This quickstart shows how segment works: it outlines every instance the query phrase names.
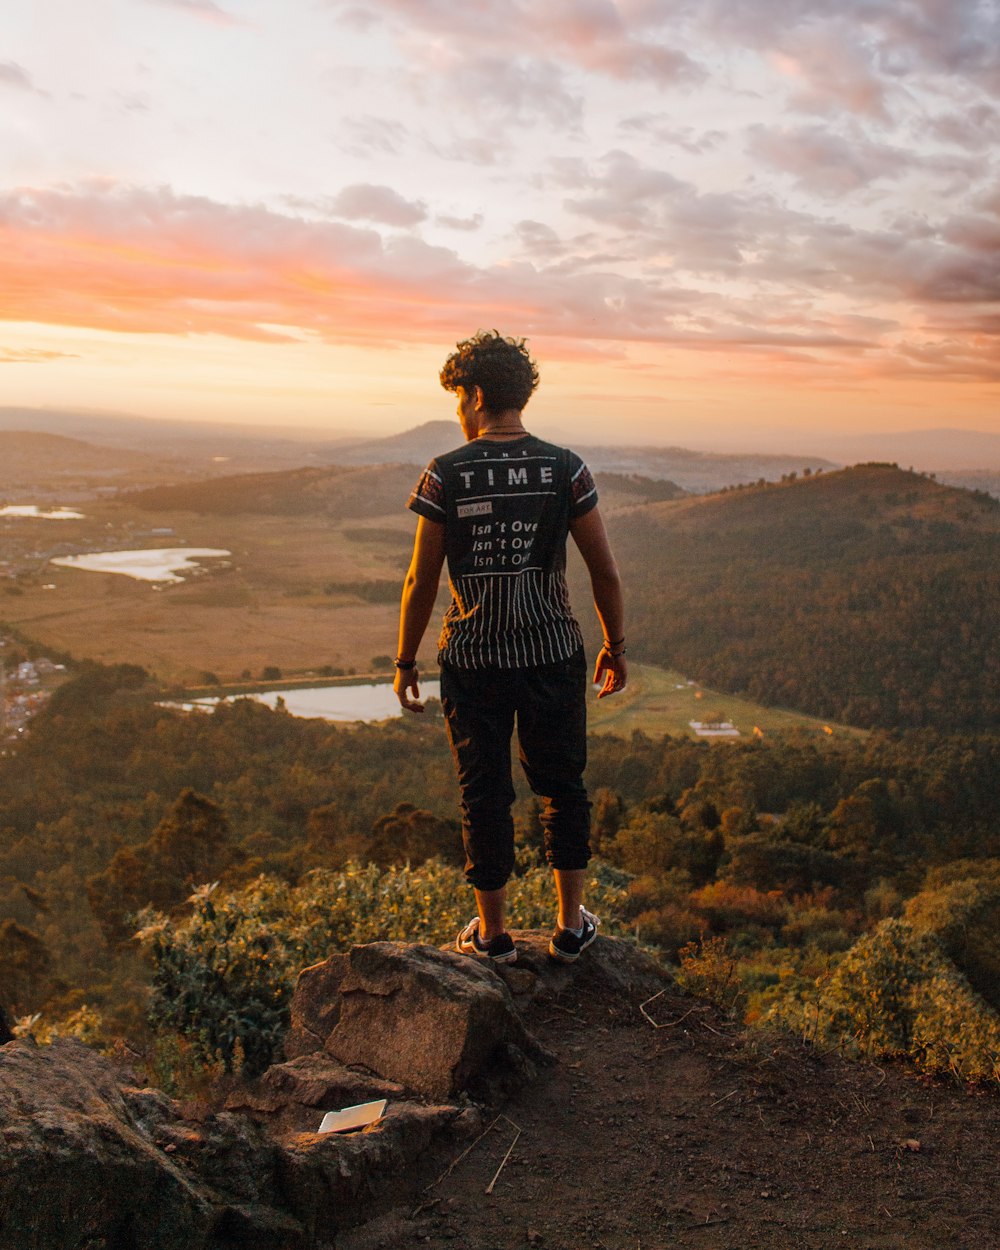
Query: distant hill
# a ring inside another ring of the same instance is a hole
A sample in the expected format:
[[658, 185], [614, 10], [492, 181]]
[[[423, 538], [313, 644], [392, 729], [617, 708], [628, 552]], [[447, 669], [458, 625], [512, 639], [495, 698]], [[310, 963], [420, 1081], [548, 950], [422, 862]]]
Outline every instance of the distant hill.
[[157, 487], [129, 494], [126, 501], [148, 511], [186, 511], [214, 515], [259, 514], [274, 515], [326, 514], [332, 518], [373, 517], [398, 512], [403, 508], [418, 475], [413, 467], [406, 465], [364, 465], [298, 469], [269, 473], [238, 474], [205, 481]]
[[[125, 499], [146, 511], [187, 511], [216, 515], [256, 514], [277, 515], [325, 514], [336, 518], [373, 517], [400, 513], [419, 475], [419, 469], [408, 463], [307, 468], [269, 473], [236, 474], [209, 480], [161, 486], [130, 493]], [[634, 475], [597, 474], [597, 483], [606, 508], [612, 510], [638, 503], [671, 500], [686, 494], [672, 482]]]
[[[640, 475], [647, 479], [666, 479], [689, 492], [715, 491], [727, 486], [766, 480], [777, 480], [791, 472], [801, 472], [804, 468], [825, 469], [836, 467], [833, 462], [818, 456], [759, 454], [723, 454], [676, 448], [624, 446], [587, 446], [574, 443], [573, 447], [586, 461], [592, 470], [625, 476]], [[400, 462], [423, 466], [434, 456], [461, 445], [463, 436], [457, 421], [431, 421], [395, 436], [338, 447], [329, 454], [340, 463], [356, 464]]]
[[42, 432], [0, 430], [0, 492], [7, 494], [43, 486], [48, 490], [78, 483], [84, 478], [90, 484], [104, 480], [111, 484], [122, 475], [162, 465], [162, 458], [122, 449], [95, 445], [85, 441]]
[[630, 642], [637, 656], [678, 669], [719, 689], [861, 726], [996, 727], [1000, 722], [1000, 502], [885, 465], [865, 465], [838, 472], [630, 509], [611, 520], [615, 547], [625, 576], [630, 606]]

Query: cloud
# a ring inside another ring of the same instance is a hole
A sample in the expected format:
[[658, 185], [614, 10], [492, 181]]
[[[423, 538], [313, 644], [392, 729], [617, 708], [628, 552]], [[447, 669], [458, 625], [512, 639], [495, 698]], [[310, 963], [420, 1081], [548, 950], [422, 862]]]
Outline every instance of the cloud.
[[27, 72], [20, 65], [13, 62], [0, 62], [0, 87], [4, 86], [40, 95], [47, 94], [36, 87]]
[[566, 89], [562, 70], [548, 62], [487, 56], [478, 57], [463, 55], [449, 75], [451, 84], [463, 101], [465, 111], [474, 116], [483, 124], [531, 124], [543, 121], [552, 127], [574, 131], [579, 129], [583, 110], [582, 97]]
[[[407, 233], [383, 237], [374, 229], [336, 221], [306, 220], [267, 209], [106, 182], [0, 193], [0, 319], [135, 333], [213, 334], [269, 343], [306, 338], [383, 346], [402, 341], [441, 343], [478, 325], [495, 324], [527, 335], [613, 348], [635, 342], [788, 361], [839, 372], [917, 369], [945, 377], [953, 366], [963, 377], [986, 368], [983, 342], [1000, 288], [1000, 251], [991, 252], [990, 218], [959, 217], [936, 228], [932, 237], [860, 230], [785, 210], [761, 197], [698, 193], [688, 185], [611, 153], [595, 172], [565, 161], [558, 176], [589, 182], [603, 214], [616, 218], [624, 209], [609, 199], [617, 182], [644, 214], [637, 247], [629, 256], [599, 248], [601, 233], [561, 240], [546, 223], [524, 220], [517, 226], [521, 244], [535, 258], [479, 267]], [[854, 314], [832, 314], [824, 305], [830, 296], [849, 297]], [[661, 259], [670, 246], [692, 256], [675, 265]], [[738, 296], [727, 285], [733, 275], [749, 283]], [[886, 310], [907, 301], [906, 322]], [[699, 268], [707, 277], [698, 284], [682, 276]]]
[[46, 363], [59, 359], [74, 359], [78, 358], [77, 354], [39, 349], [11, 349], [0, 347], [0, 364], [21, 363]]
[[179, 10], [199, 19], [215, 24], [227, 26], [245, 25], [244, 21], [221, 7], [212, 0], [147, 0], [148, 3]]
[[624, 135], [637, 134], [644, 135], [662, 144], [679, 147], [692, 154], [701, 154], [715, 149], [726, 137], [725, 132], [716, 129], [700, 132], [689, 126], [678, 127], [672, 114], [646, 112], [624, 118], [618, 124], [618, 128]]
[[566, 207], [578, 214], [624, 230], [635, 230], [649, 223], [651, 210], [689, 190], [690, 186], [667, 171], [643, 165], [632, 155], [622, 150], [612, 150], [598, 161], [600, 171], [595, 177], [582, 172], [582, 167], [566, 165], [561, 166], [563, 180], [591, 193], [568, 197]]
[[437, 214], [434, 219], [436, 224], [445, 228], [467, 232], [471, 232], [479, 230], [484, 222], [482, 213], [476, 213], [472, 217], [466, 218], [444, 214]]
[[327, 202], [327, 209], [332, 215], [352, 220], [365, 220], [398, 227], [413, 226], [427, 219], [427, 206], [421, 201], [409, 201], [387, 185], [361, 183], [348, 186]]
[[343, 119], [342, 123], [343, 137], [349, 141], [344, 147], [353, 154], [369, 158], [374, 152], [386, 155], [397, 155], [405, 144], [409, 133], [405, 125], [394, 119], [369, 115]]
[[987, 103], [980, 103], [963, 110], [944, 113], [923, 122], [921, 133], [944, 143], [951, 144], [972, 152], [988, 151], [1000, 144], [1000, 110]]
[[780, 53], [773, 54], [772, 61], [779, 70], [802, 83], [802, 87], [794, 93], [790, 102], [793, 107], [806, 112], [824, 113], [842, 109], [852, 114], [886, 121], [890, 117], [887, 98], [892, 83], [880, 74], [876, 68], [870, 47], [857, 40], [852, 32], [827, 25], [820, 29], [813, 27], [791, 32], [782, 40]]
[[922, 153], [869, 139], [859, 128], [851, 127], [846, 135], [818, 125], [779, 129], [756, 125], [748, 129], [747, 149], [752, 156], [767, 165], [795, 177], [800, 187], [821, 196], [840, 196], [868, 186], [877, 181], [896, 178], [911, 170], [962, 179], [960, 185], [980, 171], [980, 163], [968, 156]]
[[867, 140], [858, 135], [848, 138], [821, 126], [775, 129], [758, 125], [749, 129], [747, 146], [750, 154], [759, 161], [795, 177], [800, 186], [821, 195], [838, 196], [866, 186], [880, 179], [896, 177], [911, 165], [912, 157], [900, 148]]
[[530, 0], [498, 0], [494, 3], [471, 5], [462, 0], [424, 0], [418, 5], [409, 0], [373, 0], [369, 8], [392, 20], [398, 37], [414, 60], [430, 58], [436, 63], [444, 53], [460, 64], [466, 60], [516, 62], [533, 73], [540, 67], [576, 67], [623, 81], [648, 80], [660, 86], [687, 85], [704, 80], [706, 72], [685, 50], [652, 39], [648, 27], [633, 35], [621, 7], [610, 0], [547, 0], [543, 5]]

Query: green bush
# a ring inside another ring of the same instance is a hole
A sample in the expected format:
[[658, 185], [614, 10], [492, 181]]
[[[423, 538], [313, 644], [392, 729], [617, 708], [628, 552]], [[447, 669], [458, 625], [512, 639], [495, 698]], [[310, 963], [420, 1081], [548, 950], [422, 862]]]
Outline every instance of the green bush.
[[780, 998], [765, 1017], [823, 1043], [838, 1044], [876, 1057], [909, 1059], [925, 1071], [950, 1074], [968, 1080], [1000, 1080], [1000, 1017], [974, 990], [949, 958], [935, 935], [917, 932], [906, 920], [888, 919], [858, 941], [840, 961], [830, 977], [821, 981], [816, 994], [789, 994]]
[[[286, 1031], [291, 997], [299, 970], [353, 944], [382, 940], [444, 944], [466, 923], [472, 903], [461, 870], [433, 858], [416, 867], [349, 864], [340, 870], [315, 870], [296, 886], [267, 875], [223, 897], [211, 887], [203, 887], [192, 896], [193, 914], [179, 922], [148, 909], [141, 917], [142, 928], [137, 936], [153, 960], [153, 985], [148, 1018], [156, 1031], [184, 1036], [206, 1061], [219, 1057], [229, 1071], [239, 1050], [250, 1074], [266, 1068]], [[526, 855], [508, 888], [509, 922], [512, 928], [540, 928], [553, 922], [554, 900], [551, 873], [542, 867], [526, 867]], [[587, 886], [587, 903], [605, 916], [614, 930], [613, 918], [624, 912], [626, 878], [611, 868], [594, 863]]]

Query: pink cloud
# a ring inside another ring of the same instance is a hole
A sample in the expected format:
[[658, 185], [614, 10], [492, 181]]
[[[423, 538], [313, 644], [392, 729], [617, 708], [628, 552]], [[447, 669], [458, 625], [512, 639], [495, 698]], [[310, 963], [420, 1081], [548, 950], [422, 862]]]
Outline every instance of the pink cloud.
[[427, 206], [421, 201], [409, 201], [389, 186], [373, 184], [354, 184], [343, 189], [328, 202], [328, 210], [332, 215], [352, 220], [365, 220], [400, 227], [413, 226], [427, 219]]
[[547, 0], [543, 5], [527, 0], [497, 0], [488, 4], [472, 5], [460, 0], [374, 0], [371, 7], [394, 20], [409, 51], [418, 56], [421, 42], [436, 49], [448, 48], [459, 64], [467, 58], [582, 67], [617, 79], [646, 79], [662, 85], [692, 83], [705, 78], [705, 72], [684, 50], [650, 39], [647, 26], [660, 24], [633, 21], [641, 30], [634, 36], [620, 6], [608, 0]]
[[45, 94], [36, 87], [28, 74], [19, 64], [12, 62], [0, 62], [0, 85], [37, 94]]
[[199, 19], [215, 24], [227, 26], [244, 25], [243, 20], [224, 9], [212, 0], [147, 0], [147, 2], [179, 10]]
[[983, 364], [989, 301], [1000, 297], [1000, 273], [975, 220], [959, 219], [930, 239], [861, 232], [788, 212], [749, 197], [701, 196], [675, 179], [637, 168], [612, 153], [602, 168], [606, 197], [618, 178], [648, 214], [651, 249], [688, 237], [706, 275], [739, 273], [770, 291], [768, 299], [736, 298], [719, 287], [686, 285], [659, 262], [637, 277], [598, 251], [599, 235], [563, 241], [538, 222], [522, 222], [518, 233], [536, 259], [480, 268], [408, 234], [383, 239], [373, 228], [286, 216], [258, 206], [232, 206], [196, 197], [103, 182], [0, 194], [0, 319], [140, 333], [213, 334], [265, 342], [306, 333], [326, 341], [386, 345], [401, 341], [441, 343], [480, 325], [499, 325], [521, 333], [608, 347], [632, 342], [666, 344], [690, 350], [759, 354], [808, 362], [867, 362], [897, 358], [896, 339], [921, 350], [928, 334], [871, 316], [830, 317], [817, 304], [832, 290], [852, 297], [860, 312], [866, 300], [904, 300], [947, 323], [954, 347], [938, 354], [942, 377], [951, 359], [964, 375]]
[[911, 164], [911, 157], [902, 149], [864, 139], [858, 135], [848, 138], [820, 125], [776, 130], [757, 125], [749, 131], [747, 144], [750, 154], [767, 165], [793, 175], [802, 186], [821, 195], [839, 195], [856, 190], [880, 179], [895, 177]]

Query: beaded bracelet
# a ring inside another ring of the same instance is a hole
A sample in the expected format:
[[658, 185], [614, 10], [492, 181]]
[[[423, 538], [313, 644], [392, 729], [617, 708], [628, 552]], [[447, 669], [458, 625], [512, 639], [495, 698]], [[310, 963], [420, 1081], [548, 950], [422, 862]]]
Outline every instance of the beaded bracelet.
[[395, 669], [402, 671], [410, 671], [416, 668], [416, 660], [403, 660], [398, 657], [393, 660]]

